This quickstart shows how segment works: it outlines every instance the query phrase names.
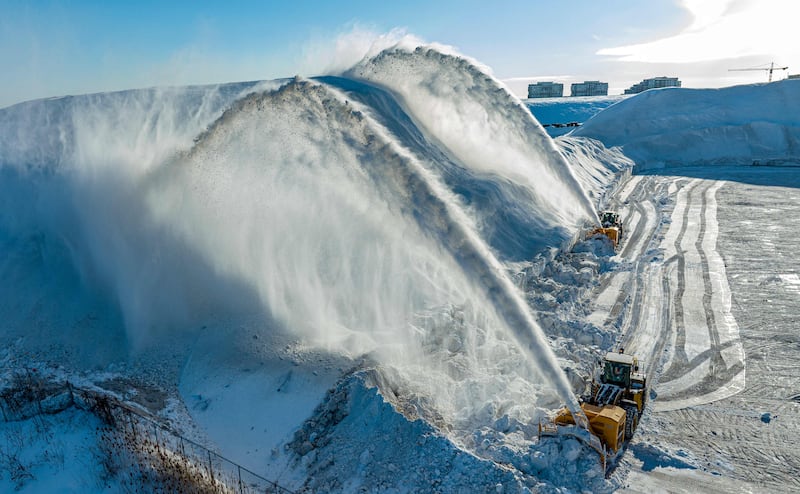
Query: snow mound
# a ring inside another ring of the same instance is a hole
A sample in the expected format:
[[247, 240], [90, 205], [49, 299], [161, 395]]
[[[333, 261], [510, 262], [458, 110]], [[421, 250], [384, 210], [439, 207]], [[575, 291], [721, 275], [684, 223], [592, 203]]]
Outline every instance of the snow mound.
[[607, 149], [599, 140], [569, 135], [558, 138], [556, 142], [565, 157], [574, 169], [576, 177], [584, 190], [598, 209], [602, 209], [608, 198], [606, 196], [611, 192], [610, 188], [621, 175], [633, 169], [635, 163], [618, 148]]
[[625, 155], [644, 166], [730, 162], [750, 163], [755, 159], [797, 158], [800, 153], [800, 131], [796, 116], [800, 111], [800, 80], [785, 80], [774, 83], [747, 85], [716, 89], [667, 88], [647, 91], [622, 101], [597, 114], [570, 135], [595, 138], [609, 147], [622, 146]]
[[235, 100], [254, 90], [271, 86], [276, 84], [248, 82], [218, 85], [169, 88], [156, 88], [53, 98], [25, 102], [0, 110], [0, 163], [3, 169], [11, 168], [43, 171], [51, 174], [55, 172], [78, 172], [89, 167], [118, 167], [136, 170], [160, 164], [177, 150], [190, 148], [194, 138]]
[[[477, 492], [518, 492], [522, 486], [511, 471], [491, 462], [483, 460], [457, 448], [427, 422], [420, 419], [409, 421], [379, 394], [374, 372], [361, 372], [343, 381], [333, 390], [311, 418], [295, 434], [288, 446], [296, 455], [295, 466], [306, 469], [306, 487], [316, 492], [332, 492], [385, 491], [401, 485], [409, 492], [435, 491], [450, 492], [466, 491]], [[502, 489], [503, 485], [508, 485], [508, 491]]]
[[[475, 419], [475, 399], [521, 401], [518, 419], [536, 417], [536, 397], [556, 389], [566, 402], [574, 401], [570, 387], [524, 302], [484, 238], [489, 237], [523, 260], [567, 242], [594, 212], [561, 154], [518, 100], [471, 62], [429, 49], [393, 49], [363, 63], [352, 74], [387, 85], [401, 73], [413, 74], [404, 94], [392, 89], [375, 98], [365, 85], [350, 87], [363, 104], [328, 84], [299, 80], [180, 90], [148, 90], [39, 101], [3, 110], [0, 185], [6, 205], [0, 228], [10, 259], [22, 258], [28, 265], [18, 276], [23, 284], [3, 287], [11, 332], [48, 347], [71, 341], [90, 350], [70, 357], [86, 366], [105, 365], [174, 331], [196, 332], [210, 320], [235, 320], [239, 314], [260, 314], [263, 332], [287, 331], [318, 347], [353, 355], [376, 351], [383, 362], [417, 375], [418, 392], [440, 400], [441, 413], [467, 431]], [[403, 130], [422, 137], [424, 145], [396, 137]], [[32, 312], [38, 320], [39, 334], [27, 333]], [[42, 286], [54, 295], [55, 305], [42, 303]], [[503, 389], [507, 382], [518, 382], [514, 399]], [[496, 221], [497, 211], [511, 211], [512, 221]], [[21, 264], [9, 260], [3, 267], [12, 276]]]
[[598, 458], [576, 440], [556, 438], [542, 441], [525, 437], [525, 426], [506, 417], [494, 428], [484, 428], [474, 431], [472, 441], [477, 445], [470, 451], [455, 443], [435, 425], [436, 420], [421, 420], [420, 415], [426, 409], [423, 402], [408, 402], [394, 394], [382, 371], [372, 369], [355, 373], [342, 380], [328, 395], [312, 416], [296, 433], [287, 446], [294, 457], [291, 468], [302, 472], [307, 481], [301, 488], [327, 492], [393, 491], [406, 492], [480, 492], [493, 493], [542, 492], [589, 489], [595, 492], [611, 492], [611, 484], [605, 480]]

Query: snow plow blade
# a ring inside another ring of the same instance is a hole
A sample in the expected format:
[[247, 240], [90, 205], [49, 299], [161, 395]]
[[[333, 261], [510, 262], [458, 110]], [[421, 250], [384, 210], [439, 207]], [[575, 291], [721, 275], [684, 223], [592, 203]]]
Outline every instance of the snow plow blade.
[[[615, 453], [622, 445], [625, 438], [625, 428], [626, 414], [625, 410], [620, 407], [612, 405], [597, 406], [586, 403], [580, 405], [588, 419], [591, 432], [595, 436], [608, 448]], [[558, 425], [574, 425], [575, 421], [570, 411], [566, 407], [559, 412], [553, 422]]]
[[614, 453], [604, 446], [597, 436], [592, 431], [591, 433], [585, 429], [576, 425], [558, 425], [554, 422], [539, 422], [539, 435], [540, 441], [543, 436], [566, 436], [574, 438], [597, 452], [603, 469], [606, 473], [608, 462]]
[[610, 227], [606, 228], [602, 227], [598, 227], [590, 231], [586, 236], [587, 240], [598, 235], [606, 236], [612, 243], [615, 250], [618, 245], [620, 237], [620, 233], [618, 228], [614, 227]]
[[623, 225], [619, 213], [612, 211], [603, 211], [598, 214], [601, 226], [590, 231], [586, 236], [587, 239], [600, 235], [607, 237], [612, 243], [615, 250], [621, 241]]

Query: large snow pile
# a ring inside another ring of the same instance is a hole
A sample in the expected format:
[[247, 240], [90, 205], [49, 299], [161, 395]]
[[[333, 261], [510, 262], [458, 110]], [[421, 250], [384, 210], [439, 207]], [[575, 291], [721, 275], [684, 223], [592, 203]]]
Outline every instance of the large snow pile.
[[[535, 485], [540, 477], [558, 485], [565, 481], [546, 472], [563, 472], [549, 459], [530, 460], [537, 420], [560, 403], [576, 404], [571, 385], [508, 271], [539, 258], [540, 265], [571, 240], [595, 214], [581, 183], [589, 175], [574, 170], [524, 106], [482, 69], [460, 57], [426, 49], [393, 48], [363, 62], [341, 77], [79, 96], [31, 102], [0, 110], [0, 278], [0, 318], [5, 322], [0, 336], [10, 354], [5, 363], [23, 360], [67, 368], [65, 372], [129, 373], [180, 394], [206, 435], [253, 469], [282, 475], [292, 486], [323, 468], [326, 456], [293, 462], [309, 453], [304, 446], [284, 448], [330, 386], [354, 367], [374, 366], [392, 395], [351, 393], [351, 407], [375, 407], [382, 423], [394, 421], [416, 443], [431, 435], [435, 458], [458, 457], [465, 481], [449, 480], [455, 490], [486, 474], [492, 482]], [[419, 477], [379, 477], [365, 469], [362, 485], [379, 486], [380, 482], [421, 482], [409, 488], [425, 490], [450, 470], [435, 468]], [[334, 433], [342, 441], [355, 441], [351, 434]], [[590, 174], [599, 182], [611, 176]], [[369, 430], [359, 440], [372, 442]], [[580, 454], [570, 445], [572, 461]]]
[[668, 88], [647, 91], [622, 101], [597, 114], [570, 135], [598, 139], [608, 148], [621, 146], [626, 156], [643, 166], [721, 162], [751, 162], [755, 160], [771, 160], [797, 157], [800, 149], [800, 128], [797, 124], [797, 116], [800, 112], [800, 100], [796, 97], [800, 80], [785, 80], [774, 83], [738, 86], [719, 89]]
[[566, 158], [574, 167], [577, 179], [598, 209], [603, 209], [607, 199], [607, 194], [613, 186], [615, 178], [633, 169], [635, 163], [618, 148], [607, 149], [601, 142], [594, 139], [582, 137], [575, 137], [570, 134], [556, 139], [557, 144]]

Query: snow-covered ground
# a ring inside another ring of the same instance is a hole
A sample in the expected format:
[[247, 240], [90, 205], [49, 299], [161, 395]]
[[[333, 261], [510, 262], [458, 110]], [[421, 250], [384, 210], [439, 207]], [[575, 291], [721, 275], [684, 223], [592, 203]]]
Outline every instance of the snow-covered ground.
[[[611, 322], [620, 314], [629, 313], [620, 344], [652, 357], [649, 367], [655, 375], [653, 401], [616, 475], [629, 492], [796, 492], [795, 472], [800, 458], [792, 447], [800, 413], [793, 398], [797, 373], [784, 374], [790, 365], [784, 344], [775, 343], [783, 355], [765, 354], [762, 341], [792, 339], [793, 329], [781, 321], [781, 314], [793, 313], [791, 290], [794, 268], [792, 262], [775, 252], [790, 246], [796, 207], [797, 124], [790, 121], [800, 84], [790, 83], [703, 91], [667, 91], [630, 99], [598, 115], [572, 134], [597, 138], [637, 160], [632, 178], [619, 184], [615, 201], [631, 221], [631, 247], [621, 251], [635, 263], [627, 273], [614, 273], [601, 287], [623, 286], [616, 300], [601, 290], [592, 319]], [[789, 290], [771, 291], [771, 279]], [[646, 245], [639, 241], [641, 232], [652, 232]], [[640, 118], [644, 110], [660, 117], [647, 120]], [[773, 128], [771, 133], [752, 132], [753, 127]], [[694, 108], [709, 110], [693, 118]], [[643, 217], [652, 226], [640, 229]]]
[[[548, 102], [547, 115], [564, 118], [582, 112], [582, 127], [553, 141], [528, 110], [477, 63], [430, 47], [397, 46], [365, 60], [343, 73], [319, 78], [78, 96], [30, 102], [0, 110], [0, 327], [5, 375], [33, 367], [131, 399], [168, 423], [176, 432], [291, 490], [321, 492], [601, 492], [794, 491], [800, 458], [791, 447], [800, 429], [795, 340], [790, 324], [800, 283], [791, 260], [796, 180], [800, 80], [716, 90], [667, 90], [597, 102], [582, 99]], [[538, 425], [564, 403], [574, 406], [597, 357], [621, 344], [644, 360], [651, 385], [650, 402], [634, 439], [607, 479], [593, 451], [570, 437], [538, 438]], [[71, 447], [55, 456], [36, 418], [1, 424], [6, 452], [21, 435], [28, 439], [21, 464], [0, 463], [3, 486], [50, 493], [60, 471], [83, 487], [58, 484], [64, 492], [125, 491], [117, 478], [79, 465], [100, 462], [95, 416], [73, 408], [47, 418], [49, 435]], [[618, 208], [625, 219], [626, 234], [618, 252], [582, 237], [599, 208]]]

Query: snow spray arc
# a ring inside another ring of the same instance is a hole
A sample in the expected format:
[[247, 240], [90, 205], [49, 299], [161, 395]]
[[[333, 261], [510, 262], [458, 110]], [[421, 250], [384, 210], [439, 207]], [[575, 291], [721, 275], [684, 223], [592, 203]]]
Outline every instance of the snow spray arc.
[[[577, 401], [544, 336], [518, 292], [449, 190], [407, 150], [400, 147], [388, 132], [367, 115], [366, 111], [326, 85], [295, 79], [276, 92], [254, 94], [239, 101], [214, 124], [176, 170], [190, 170], [184, 178], [164, 182], [190, 185], [202, 198], [189, 207], [201, 209], [210, 201], [237, 215], [236, 228], [249, 224], [245, 244], [233, 245], [222, 240], [238, 237], [235, 231], [227, 232], [230, 218], [221, 218], [212, 211], [194, 212], [182, 216], [203, 216], [214, 232], [191, 241], [208, 253], [230, 252], [245, 263], [227, 267], [252, 280], [270, 312], [290, 328], [332, 348], [377, 352], [396, 366], [419, 361], [419, 349], [407, 324], [410, 315], [427, 308], [466, 301], [472, 312], [513, 337], [528, 357], [526, 363], [578, 411]], [[470, 365], [490, 367], [486, 350], [483, 356], [475, 356]], [[161, 189], [158, 197], [170, 196], [176, 191]], [[249, 252], [249, 245], [260, 245], [261, 251]], [[468, 335], [463, 339], [474, 342], [480, 338]], [[243, 149], [233, 158], [231, 149]], [[396, 360], [405, 352], [406, 363]]]
[[[87, 284], [99, 283], [108, 288], [108, 306], [119, 304], [131, 342], [154, 332], [176, 327], [198, 327], [203, 316], [264, 308], [285, 327], [324, 347], [352, 353], [373, 352], [389, 365], [416, 374], [418, 384], [431, 383], [425, 395], [435, 397], [450, 418], [475, 417], [487, 401], [520, 403], [525, 409], [535, 406], [538, 389], [554, 387], [568, 404], [575, 400], [528, 308], [452, 194], [418, 156], [426, 151], [403, 148], [388, 130], [369, 117], [370, 108], [358, 107], [325, 85], [299, 80], [273, 83], [272, 87], [239, 99], [192, 144], [182, 119], [167, 118], [171, 108], [186, 112], [182, 102], [153, 93], [132, 92], [71, 98], [67, 109], [52, 101], [33, 102], [48, 111], [33, 127], [63, 136], [67, 141], [43, 155], [35, 146], [0, 156], [3, 167], [29, 163], [34, 155], [47, 173], [18, 172], [44, 195], [57, 185], [59, 208], [30, 208], [30, 216], [49, 237], [67, 245]], [[431, 329], [409, 323], [409, 318], [454, 306], [465, 307], [466, 321], [446, 346], [432, 337], [421, 343], [419, 333]], [[135, 152], [154, 133], [165, 146], [139, 163], [123, 144], [133, 141]], [[139, 112], [125, 112], [127, 125], [115, 125], [119, 99]], [[528, 387], [507, 386], [509, 375], [521, 374]], [[429, 377], [433, 369], [451, 381], [439, 383]], [[62, 211], [71, 221], [54, 221], [55, 210]], [[63, 116], [59, 121], [45, 118], [50, 110]], [[456, 361], [455, 369], [444, 368], [443, 360]], [[100, 144], [123, 143], [118, 149]]]

